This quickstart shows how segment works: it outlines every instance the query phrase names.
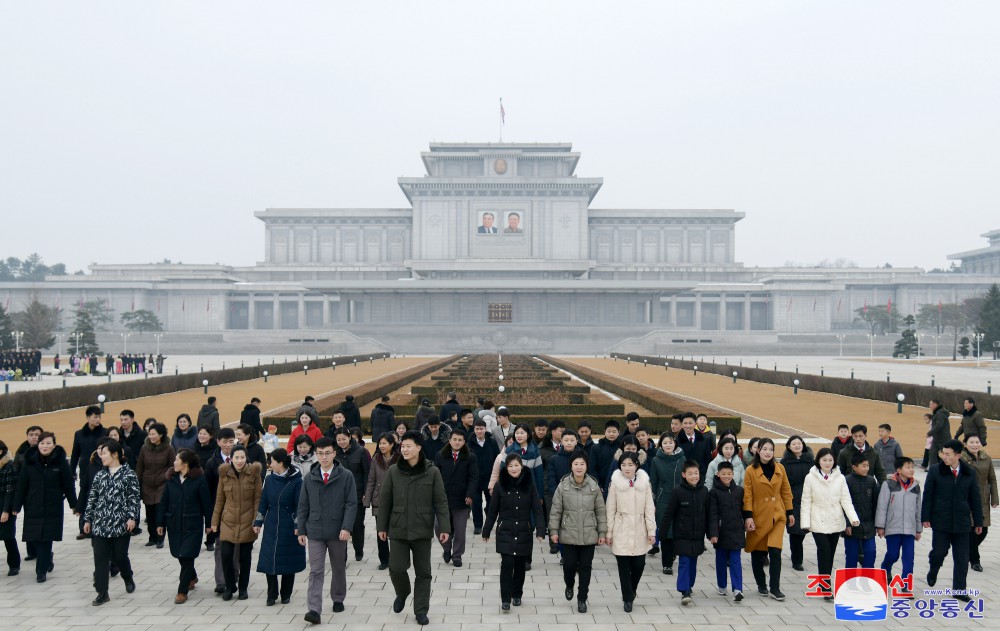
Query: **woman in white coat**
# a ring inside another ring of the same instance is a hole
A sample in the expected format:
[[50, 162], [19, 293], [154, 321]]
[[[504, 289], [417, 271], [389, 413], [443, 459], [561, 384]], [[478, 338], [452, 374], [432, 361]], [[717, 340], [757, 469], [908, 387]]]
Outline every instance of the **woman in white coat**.
[[[832, 451], [828, 448], [823, 448], [818, 452], [814, 467], [804, 481], [801, 504], [801, 527], [803, 531], [811, 531], [817, 548], [818, 575], [832, 575], [834, 557], [840, 536], [846, 529], [849, 521], [851, 526], [858, 526], [860, 522], [852, 502], [845, 478], [836, 466]], [[832, 600], [833, 596], [826, 596], [826, 600]]]
[[619, 469], [613, 473], [609, 487], [606, 506], [608, 522], [607, 541], [616, 557], [625, 612], [631, 612], [637, 589], [644, 569], [646, 553], [655, 541], [656, 530], [655, 511], [651, 485], [647, 474], [639, 468], [638, 455], [633, 452], [624, 452], [619, 459]]

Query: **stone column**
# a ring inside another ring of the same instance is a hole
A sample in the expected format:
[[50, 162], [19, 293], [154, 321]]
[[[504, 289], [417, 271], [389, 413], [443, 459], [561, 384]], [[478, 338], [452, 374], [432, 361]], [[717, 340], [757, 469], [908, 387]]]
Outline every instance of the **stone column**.
[[250, 291], [248, 299], [248, 330], [252, 330], [256, 328], [256, 318], [255, 299], [254, 294]]
[[751, 306], [751, 296], [749, 292], [744, 296], [744, 315], [743, 330], [747, 331], [751, 330], [751, 315], [752, 311]]
[[720, 293], [719, 312], [719, 316], [718, 323], [720, 332], [726, 331], [727, 327], [727, 306], [726, 293]]
[[329, 296], [323, 295], [322, 312], [322, 327], [326, 328], [330, 321], [330, 305]]
[[696, 294], [695, 298], [694, 313], [694, 325], [696, 330], [701, 330], [702, 324], [702, 299], [700, 295]]
[[297, 326], [299, 330], [306, 328], [306, 322], [305, 305], [304, 294], [298, 294], [297, 321], [298, 319]]
[[281, 315], [280, 297], [278, 293], [274, 293], [272, 296], [272, 329], [277, 330], [281, 329], [282, 320]]

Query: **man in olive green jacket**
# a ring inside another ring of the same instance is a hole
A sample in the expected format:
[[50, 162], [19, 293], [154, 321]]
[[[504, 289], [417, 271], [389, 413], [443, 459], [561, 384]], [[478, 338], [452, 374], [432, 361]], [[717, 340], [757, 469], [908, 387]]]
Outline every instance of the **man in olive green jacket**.
[[396, 595], [392, 610], [397, 613], [402, 611], [411, 589], [408, 573], [411, 555], [415, 573], [413, 588], [415, 617], [419, 625], [427, 625], [431, 587], [431, 541], [434, 536], [435, 515], [440, 526], [440, 542], [447, 542], [451, 528], [450, 516], [444, 484], [439, 470], [428, 461], [422, 450], [422, 437], [419, 431], [408, 431], [401, 440], [401, 458], [398, 463], [390, 467], [382, 484], [377, 519], [377, 529], [379, 540], [390, 541], [389, 573]]

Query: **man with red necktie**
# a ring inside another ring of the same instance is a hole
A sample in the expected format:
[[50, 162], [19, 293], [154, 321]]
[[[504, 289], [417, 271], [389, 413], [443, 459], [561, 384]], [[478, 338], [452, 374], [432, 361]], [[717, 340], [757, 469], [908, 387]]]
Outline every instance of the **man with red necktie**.
[[[449, 437], [448, 444], [435, 456], [435, 463], [440, 471], [444, 484], [451, 521], [451, 537], [442, 543], [444, 562], [460, 568], [463, 564], [462, 558], [465, 550], [467, 525], [473, 500], [479, 488], [479, 469], [477, 457], [471, 453], [466, 443], [466, 436], [460, 428], [455, 428]], [[435, 524], [435, 534], [439, 536], [442, 530], [436, 519]]]

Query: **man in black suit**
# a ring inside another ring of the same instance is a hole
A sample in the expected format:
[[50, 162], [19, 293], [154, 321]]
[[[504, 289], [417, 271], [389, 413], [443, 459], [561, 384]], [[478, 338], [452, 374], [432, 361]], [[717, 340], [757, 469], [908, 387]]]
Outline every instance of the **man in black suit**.
[[487, 212], [482, 215], [482, 224], [478, 228], [478, 234], [497, 234], [497, 229], [494, 225], [495, 220], [495, 216], [492, 212]]

